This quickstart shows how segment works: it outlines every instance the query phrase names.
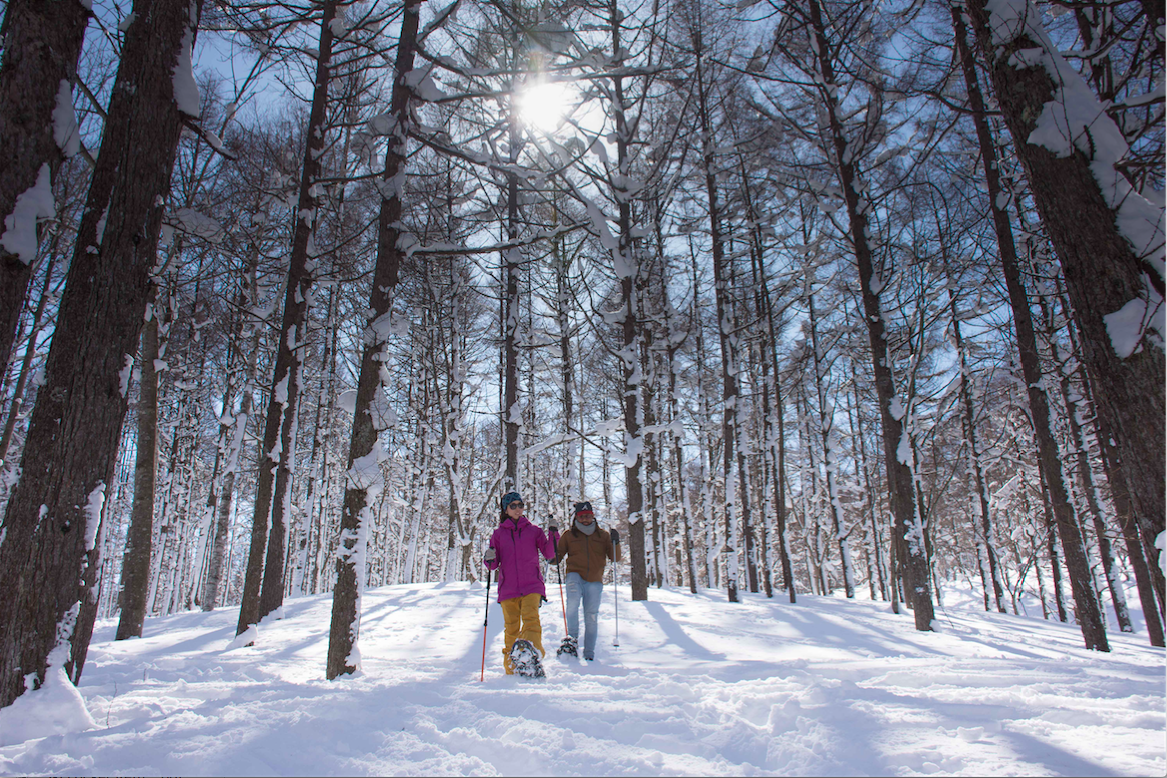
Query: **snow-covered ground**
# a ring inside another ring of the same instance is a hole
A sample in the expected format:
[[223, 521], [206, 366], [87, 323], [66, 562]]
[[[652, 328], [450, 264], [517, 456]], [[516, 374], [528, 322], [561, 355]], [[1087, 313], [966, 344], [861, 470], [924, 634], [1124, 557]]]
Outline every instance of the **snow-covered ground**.
[[[80, 689], [50, 684], [0, 713], [0, 773], [84, 775], [917, 775], [1162, 776], [1167, 770], [1164, 651], [1149, 647], [1144, 634], [1110, 634], [1112, 653], [1087, 652], [1076, 626], [982, 612], [976, 596], [948, 589], [936, 633], [915, 632], [911, 615], [893, 615], [886, 603], [802, 595], [797, 604], [746, 593], [743, 604], [726, 604], [723, 593], [651, 589], [649, 602], [631, 603], [626, 585], [620, 588], [618, 648], [611, 586], [605, 593], [597, 664], [553, 658], [564, 628], [556, 586], [542, 612], [549, 677], [539, 681], [504, 676], [500, 668], [502, 612], [491, 603], [485, 683], [480, 681], [485, 591], [480, 583], [390, 586], [366, 592], [362, 625], [363, 672], [331, 683], [323, 678], [332, 600], [327, 596], [290, 600], [281, 621], [264, 623], [256, 646], [231, 649], [237, 609], [148, 619], [144, 639], [113, 642], [114, 622], [99, 622]], [[62, 734], [45, 734], [53, 716]]]

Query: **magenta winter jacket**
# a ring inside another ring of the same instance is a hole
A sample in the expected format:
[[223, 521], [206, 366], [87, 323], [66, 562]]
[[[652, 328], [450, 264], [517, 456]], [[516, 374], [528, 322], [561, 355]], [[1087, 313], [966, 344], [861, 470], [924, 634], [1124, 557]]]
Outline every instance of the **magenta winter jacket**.
[[545, 588], [538, 556], [540, 552], [548, 561], [555, 558], [558, 533], [553, 532], [550, 538], [538, 527], [530, 523], [524, 515], [515, 522], [506, 517], [494, 532], [488, 545], [496, 550], [496, 559], [485, 563], [489, 570], [498, 570], [498, 602], [535, 593], [545, 596]]

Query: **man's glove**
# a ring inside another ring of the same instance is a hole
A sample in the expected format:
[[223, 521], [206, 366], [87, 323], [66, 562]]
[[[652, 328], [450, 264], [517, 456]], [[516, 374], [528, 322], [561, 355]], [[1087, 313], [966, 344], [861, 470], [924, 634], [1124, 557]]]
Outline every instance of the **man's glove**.
[[556, 525], [551, 523], [548, 527], [548, 532], [551, 533], [557, 533], [558, 529]]
[[618, 544], [620, 541], [620, 537], [618, 532], [615, 528], [610, 531], [610, 536], [613, 544]]
[[495, 549], [492, 547], [488, 547], [485, 553], [484, 558], [484, 562], [490, 562], [495, 560], [497, 555]]

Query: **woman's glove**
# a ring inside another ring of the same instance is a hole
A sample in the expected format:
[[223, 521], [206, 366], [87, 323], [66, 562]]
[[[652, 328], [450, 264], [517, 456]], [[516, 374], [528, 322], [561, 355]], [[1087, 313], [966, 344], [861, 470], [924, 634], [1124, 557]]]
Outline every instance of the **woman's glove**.
[[485, 553], [484, 558], [484, 562], [491, 562], [495, 560], [497, 555], [495, 549], [492, 547], [488, 547]]
[[610, 536], [613, 544], [618, 544], [620, 541], [620, 537], [618, 532], [615, 528], [610, 531]]

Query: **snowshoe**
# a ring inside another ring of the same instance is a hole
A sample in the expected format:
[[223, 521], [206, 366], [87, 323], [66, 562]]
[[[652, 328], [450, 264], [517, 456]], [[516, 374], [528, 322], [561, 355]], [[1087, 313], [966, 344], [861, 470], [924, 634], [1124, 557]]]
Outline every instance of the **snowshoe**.
[[557, 656], [566, 656], [578, 657], [578, 643], [576, 638], [569, 635], [564, 637], [561, 644], [556, 652]]
[[541, 678], [546, 676], [542, 665], [538, 648], [531, 642], [523, 639], [515, 640], [510, 653], [510, 658], [514, 672], [522, 677]]

